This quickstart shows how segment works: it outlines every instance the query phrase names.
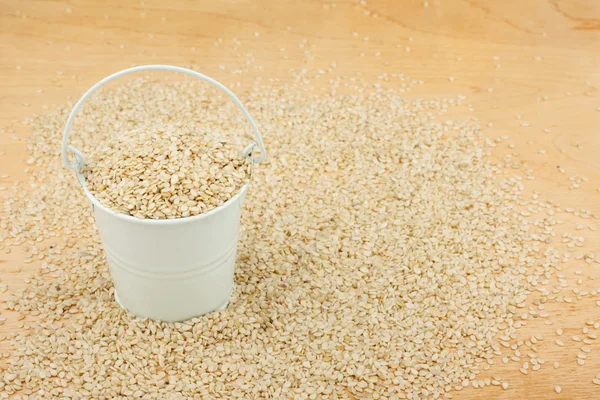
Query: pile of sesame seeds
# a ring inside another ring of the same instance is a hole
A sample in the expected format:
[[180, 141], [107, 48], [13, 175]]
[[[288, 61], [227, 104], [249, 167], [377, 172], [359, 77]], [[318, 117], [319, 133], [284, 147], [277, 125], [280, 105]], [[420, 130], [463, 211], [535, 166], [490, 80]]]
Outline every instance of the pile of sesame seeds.
[[132, 131], [116, 133], [91, 154], [83, 169], [88, 189], [103, 204], [117, 212], [143, 219], [170, 219], [199, 215], [223, 204], [239, 191], [248, 180], [250, 163], [240, 152], [226, 140], [210, 132], [204, 132], [184, 126], [171, 124], [166, 126], [152, 126]]
[[[437, 122], [450, 109], [463, 103], [465, 98], [407, 99], [384, 85], [339, 78], [333, 81], [329, 92], [313, 96], [295, 85], [281, 82], [240, 95], [265, 134], [270, 160], [257, 168], [244, 208], [233, 297], [227, 310], [173, 324], [137, 319], [119, 308], [114, 301], [112, 283], [87, 204], [71, 172], [57, 165], [60, 129], [69, 109], [64, 108], [30, 119], [35, 132], [29, 143], [32, 192], [19, 187], [3, 201], [9, 220], [2, 223], [4, 245], [27, 245], [31, 258], [43, 256], [40, 273], [29, 278], [27, 289], [16, 291], [5, 304], [22, 315], [22, 331], [10, 338], [14, 348], [0, 377], [0, 398], [96, 398], [100, 399], [227, 398], [400, 398], [419, 399], [452, 398], [452, 392], [466, 387], [509, 386], [501, 377], [477, 378], [509, 351], [514, 362], [520, 362], [519, 342], [512, 343], [519, 328], [527, 322], [522, 311], [531, 292], [542, 294], [537, 309], [556, 293], [543, 287], [567, 256], [553, 244], [555, 221], [548, 217], [532, 218], [546, 206], [539, 202], [525, 213], [522, 209], [523, 178], [505, 169], [515, 160], [492, 161], [488, 150], [502, 141], [484, 140], [476, 126], [464, 121]], [[246, 125], [235, 109], [214, 93], [189, 81], [167, 83], [145, 78], [106, 92], [84, 110], [74, 135], [77, 146], [87, 155], [112, 132], [139, 129], [141, 123], [159, 125], [173, 120], [202, 121], [209, 130], [241, 137]], [[381, 79], [408, 90], [413, 83], [401, 74]], [[524, 344], [532, 348], [531, 365], [544, 364], [536, 352], [537, 337]], [[177, 108], [160, 99], [176, 99]]]

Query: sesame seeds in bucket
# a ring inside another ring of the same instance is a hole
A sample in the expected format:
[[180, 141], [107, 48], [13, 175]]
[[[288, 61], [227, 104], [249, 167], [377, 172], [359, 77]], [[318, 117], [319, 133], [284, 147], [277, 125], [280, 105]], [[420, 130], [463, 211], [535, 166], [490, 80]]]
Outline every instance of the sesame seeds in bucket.
[[147, 219], [171, 219], [199, 215], [223, 204], [239, 191], [249, 180], [251, 162], [240, 154], [239, 149], [216, 133], [170, 124], [165, 126], [142, 128], [109, 136], [108, 141], [91, 154], [83, 169], [87, 187], [100, 203], [119, 213]]

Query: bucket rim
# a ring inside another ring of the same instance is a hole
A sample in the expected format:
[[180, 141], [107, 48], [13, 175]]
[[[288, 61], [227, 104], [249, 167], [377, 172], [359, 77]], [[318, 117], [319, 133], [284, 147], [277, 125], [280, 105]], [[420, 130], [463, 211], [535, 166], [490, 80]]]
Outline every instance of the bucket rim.
[[81, 172], [77, 171], [76, 173], [78, 181], [81, 185], [86, 196], [94, 207], [98, 207], [107, 213], [117, 218], [125, 221], [147, 225], [174, 225], [195, 222], [207, 218], [224, 210], [232, 206], [240, 197], [244, 196], [252, 179], [248, 178], [248, 180], [235, 195], [222, 204], [204, 213], [193, 216], [169, 219], [144, 219], [116, 212], [103, 204], [88, 190], [85, 177]]

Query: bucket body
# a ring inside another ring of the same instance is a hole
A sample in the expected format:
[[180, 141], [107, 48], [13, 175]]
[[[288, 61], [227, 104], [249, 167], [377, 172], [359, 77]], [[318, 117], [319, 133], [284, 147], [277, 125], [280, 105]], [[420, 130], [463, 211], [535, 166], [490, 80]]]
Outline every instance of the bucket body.
[[181, 321], [226, 307], [233, 288], [237, 244], [242, 204], [248, 187], [246, 183], [239, 193], [224, 204], [204, 214], [193, 217], [167, 220], [145, 220], [116, 213], [99, 203], [92, 194], [85, 190], [93, 206], [96, 222], [115, 287], [115, 298], [122, 307], [139, 316], [170, 322]]

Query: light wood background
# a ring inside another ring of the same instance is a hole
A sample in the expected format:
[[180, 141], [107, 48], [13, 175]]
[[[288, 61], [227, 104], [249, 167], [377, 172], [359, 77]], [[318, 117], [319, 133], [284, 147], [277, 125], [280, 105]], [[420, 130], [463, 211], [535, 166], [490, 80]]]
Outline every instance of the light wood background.
[[[195, 64], [200, 71], [228, 83], [240, 81], [245, 87], [257, 76], [288, 79], [290, 68], [320, 68], [336, 61], [338, 74], [364, 73], [366, 77], [401, 72], [426, 82], [410, 95], [467, 95], [487, 137], [509, 136], [525, 162], [536, 171], [536, 180], [526, 181], [528, 189], [540, 192], [540, 197], [577, 209], [588, 209], [600, 216], [600, 2], [596, 0], [433, 0], [425, 1], [371, 0], [362, 4], [354, 0], [320, 1], [315, 0], [141, 1], [84, 1], [0, 0], [0, 153], [0, 174], [10, 174], [0, 185], [9, 187], [14, 180], [24, 180], [24, 143], [11, 137], [27, 137], [28, 129], [14, 122], [43, 110], [41, 105], [63, 103], [106, 75], [134, 64], [163, 63], [182, 65]], [[600, 342], [595, 344], [583, 367], [576, 364], [577, 347], [572, 343], [563, 349], [554, 344], [556, 328], [561, 327], [569, 335], [580, 333], [586, 321], [600, 321], [600, 308], [595, 303], [600, 297], [547, 306], [553, 326], [533, 321], [520, 332], [524, 338], [540, 331], [544, 336], [539, 352], [546, 362], [540, 371], [521, 374], [517, 363], [495, 366], [490, 372], [511, 384], [507, 391], [496, 387], [481, 390], [470, 388], [454, 394], [456, 399], [600, 399], [600, 388], [591, 382], [600, 369]], [[0, 281], [8, 283], [11, 290], [24, 286], [23, 278], [39, 267], [35, 264], [21, 265], [22, 254], [14, 250], [10, 255], [0, 251]], [[563, 271], [572, 280], [577, 269], [595, 280], [586, 280], [585, 291], [600, 287], [600, 265], [573, 261]], [[587, 237], [586, 247], [600, 256], [600, 234], [586, 228], [591, 223], [600, 225], [600, 220], [587, 221], [581, 233]], [[241, 78], [228, 72], [244, 64], [252, 56], [257, 67]], [[18, 330], [14, 315], [4, 312], [9, 321], [0, 326], [0, 334]], [[578, 190], [570, 190], [570, 175], [590, 178]], [[573, 222], [563, 229], [573, 230], [578, 219], [564, 214], [561, 218]], [[233, 38], [239, 38], [241, 51], [233, 51]], [[0, 352], [9, 351], [8, 341], [0, 342]], [[554, 392], [555, 384], [563, 387], [560, 396]], [[552, 362], [560, 361], [560, 368], [553, 369]], [[507, 151], [505, 143], [497, 155]], [[314, 58], [305, 56], [308, 49]]]

